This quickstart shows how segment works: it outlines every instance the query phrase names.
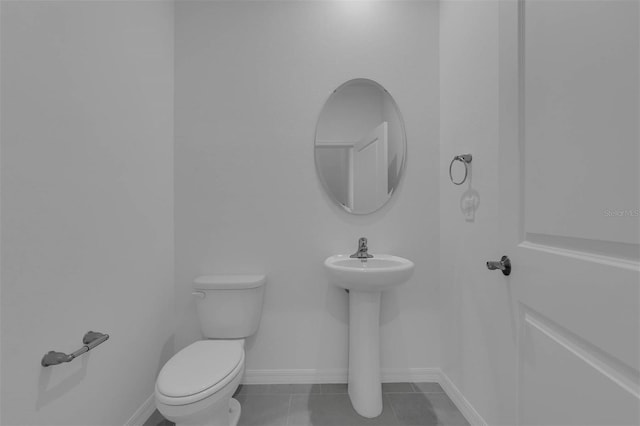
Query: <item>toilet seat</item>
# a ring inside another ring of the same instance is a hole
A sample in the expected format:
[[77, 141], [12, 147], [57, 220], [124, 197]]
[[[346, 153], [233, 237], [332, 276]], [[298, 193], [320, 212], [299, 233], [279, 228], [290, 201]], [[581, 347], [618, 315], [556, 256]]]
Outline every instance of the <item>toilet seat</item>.
[[162, 369], [156, 382], [156, 397], [158, 401], [168, 405], [182, 405], [191, 404], [204, 399], [214, 394], [231, 382], [243, 370], [245, 353], [244, 355], [243, 340], [202, 340], [194, 343], [181, 350], [168, 361]]

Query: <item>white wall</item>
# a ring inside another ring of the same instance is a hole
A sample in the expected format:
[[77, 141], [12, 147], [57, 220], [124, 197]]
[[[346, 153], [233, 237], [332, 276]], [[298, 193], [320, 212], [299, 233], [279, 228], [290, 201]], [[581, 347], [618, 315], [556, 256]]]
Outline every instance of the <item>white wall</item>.
[[[200, 338], [190, 288], [192, 279], [199, 274], [253, 272], [268, 273], [266, 296], [260, 331], [248, 341], [247, 376], [298, 369], [321, 380], [337, 370], [343, 375], [347, 365], [347, 294], [328, 285], [321, 265], [330, 254], [354, 252], [360, 236], [368, 236], [370, 251], [392, 253], [416, 260], [417, 268], [411, 282], [382, 296], [382, 365], [385, 370], [439, 367], [438, 278], [439, 274], [438, 179], [438, 3], [432, 2], [184, 2], [176, 4], [176, 144], [175, 148], [176, 222], [176, 292], [178, 315], [177, 348]], [[393, 95], [405, 119], [408, 143], [407, 171], [392, 201], [371, 216], [350, 216], [332, 202], [323, 190], [315, 170], [313, 152], [316, 120], [329, 94], [342, 83], [356, 77], [375, 79]]]
[[[173, 282], [173, 5], [168, 2], [17, 2], [2, 1], [2, 285], [2, 365], [2, 424], [116, 425], [125, 423], [152, 392], [157, 371], [173, 352], [172, 334], [174, 321]], [[110, 340], [72, 363], [48, 368], [40, 367], [40, 358], [49, 350], [72, 352], [80, 347], [83, 334], [90, 329], [111, 334]]]
[[[498, 215], [500, 181], [498, 176], [499, 112], [499, 1], [466, 1], [453, 0], [440, 2], [440, 96], [441, 104], [440, 127], [441, 136], [440, 165], [442, 178], [440, 185], [441, 251], [441, 319], [442, 369], [481, 416], [490, 424], [516, 425], [515, 400], [515, 331], [513, 325], [509, 290], [500, 279], [486, 269], [484, 262], [492, 259], [505, 248], [500, 246]], [[473, 156], [470, 182], [457, 187], [448, 180], [448, 167], [453, 156], [470, 152]], [[460, 206], [474, 201], [479, 202], [474, 215], [470, 208], [464, 214]]]

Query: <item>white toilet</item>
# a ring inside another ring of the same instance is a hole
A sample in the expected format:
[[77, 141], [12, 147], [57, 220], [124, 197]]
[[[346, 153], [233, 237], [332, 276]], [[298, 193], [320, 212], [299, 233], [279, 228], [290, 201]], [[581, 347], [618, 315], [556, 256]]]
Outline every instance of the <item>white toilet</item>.
[[236, 426], [241, 410], [239, 402], [231, 397], [241, 381], [244, 370], [244, 338], [254, 334], [258, 328], [262, 311], [265, 275], [213, 275], [198, 277], [193, 284], [198, 317], [205, 340], [198, 341], [181, 350], [164, 365], [156, 381], [155, 398], [157, 408], [164, 417], [178, 425]]

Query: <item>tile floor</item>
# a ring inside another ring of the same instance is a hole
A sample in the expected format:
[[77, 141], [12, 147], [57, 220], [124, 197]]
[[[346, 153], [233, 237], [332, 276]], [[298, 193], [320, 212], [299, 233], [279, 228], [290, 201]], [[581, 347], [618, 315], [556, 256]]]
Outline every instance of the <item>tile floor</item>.
[[[369, 419], [359, 416], [352, 407], [347, 391], [347, 384], [321, 384], [307, 385], [301, 384], [279, 385], [241, 385], [236, 392], [235, 398], [241, 403], [242, 411], [238, 426], [356, 426], [365, 425], [388, 426], [460, 426], [469, 424], [438, 383], [385, 383], [383, 387], [383, 413], [377, 418]], [[165, 420], [156, 410], [151, 417], [145, 422], [144, 426], [173, 426], [172, 422]]]

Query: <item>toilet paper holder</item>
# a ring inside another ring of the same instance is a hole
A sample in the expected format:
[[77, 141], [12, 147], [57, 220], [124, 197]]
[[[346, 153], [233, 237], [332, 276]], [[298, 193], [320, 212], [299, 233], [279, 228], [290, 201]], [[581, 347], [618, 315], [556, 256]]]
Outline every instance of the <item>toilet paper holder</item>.
[[50, 351], [44, 355], [41, 361], [41, 366], [46, 367], [56, 365], [70, 361], [94, 348], [109, 339], [109, 335], [100, 332], [88, 331], [83, 337], [83, 347], [70, 354], [67, 354], [62, 352]]

